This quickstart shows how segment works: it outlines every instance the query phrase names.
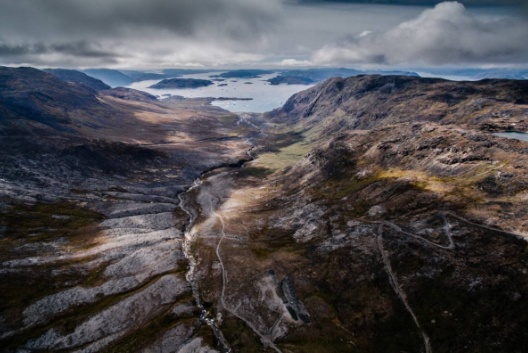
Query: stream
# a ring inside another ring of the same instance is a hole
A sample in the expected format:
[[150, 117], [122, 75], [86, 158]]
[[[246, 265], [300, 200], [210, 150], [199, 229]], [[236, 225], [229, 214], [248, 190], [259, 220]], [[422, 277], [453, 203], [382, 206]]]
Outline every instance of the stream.
[[208, 325], [212, 330], [218, 342], [218, 347], [222, 353], [231, 353], [232, 351], [219, 328], [215, 319], [204, 306], [200, 298], [199, 289], [197, 284], [194, 280], [194, 275], [197, 261], [192, 252], [192, 245], [194, 241], [192, 230], [196, 218], [190, 206], [188, 206], [185, 200], [185, 195], [200, 187], [204, 178], [210, 173], [221, 168], [228, 168], [237, 169], [242, 168], [244, 164], [255, 159], [251, 152], [257, 147], [253, 145], [246, 153], [250, 159], [240, 159], [237, 163], [229, 164], [223, 164], [203, 173], [200, 177], [196, 179], [191, 187], [178, 195], [180, 201], [179, 206], [188, 216], [188, 221], [185, 227], [184, 232], [183, 252], [189, 263], [189, 269], [185, 275], [186, 279], [191, 285], [192, 291], [196, 304], [200, 311], [200, 320]]

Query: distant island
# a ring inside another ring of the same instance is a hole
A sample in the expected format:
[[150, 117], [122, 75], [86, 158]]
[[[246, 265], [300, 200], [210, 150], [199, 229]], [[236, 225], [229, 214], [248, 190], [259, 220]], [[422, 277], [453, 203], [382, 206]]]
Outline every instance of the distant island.
[[268, 82], [272, 85], [278, 85], [283, 84], [292, 85], [294, 84], [307, 85], [315, 83], [316, 81], [309, 77], [295, 76], [277, 76], [266, 81]]
[[214, 98], [214, 100], [219, 101], [250, 101], [254, 99], [252, 98], [245, 98], [227, 97], [217, 97], [219, 98]]
[[155, 84], [150, 86], [149, 88], [160, 89], [191, 89], [195, 88], [206, 87], [214, 84], [212, 80], [195, 79], [191, 79], [173, 78], [171, 79], [165, 79]]
[[217, 75], [213, 75], [209, 77], [224, 78], [242, 78], [246, 79], [251, 78], [258, 78], [262, 76], [263, 75], [270, 74], [274, 73], [274, 71], [262, 70], [234, 70]]

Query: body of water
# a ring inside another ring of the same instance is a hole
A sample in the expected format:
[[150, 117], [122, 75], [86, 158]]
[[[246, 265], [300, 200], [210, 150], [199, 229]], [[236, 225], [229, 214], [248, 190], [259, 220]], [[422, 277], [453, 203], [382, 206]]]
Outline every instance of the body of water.
[[[265, 81], [278, 75], [276, 74], [271, 74], [252, 79], [236, 78], [228, 78], [220, 82], [213, 81], [215, 85], [194, 89], [158, 89], [148, 88], [152, 85], [159, 82], [161, 80], [147, 80], [134, 83], [127, 87], [147, 92], [154, 95], [162, 95], [166, 94], [177, 95], [190, 98], [205, 97], [211, 97], [218, 98], [222, 97], [237, 98], [253, 98], [249, 101], [238, 101], [234, 100], [222, 101], [214, 101], [212, 104], [233, 112], [255, 112], [260, 113], [270, 111], [281, 106], [294, 94], [303, 90], [308, 89], [311, 85], [271, 85]], [[218, 72], [210, 72], [212, 73], [193, 74], [180, 76], [184, 78], [207, 79], [211, 80], [216, 78], [211, 76], [221, 74]], [[226, 84], [228, 86], [220, 86]]]
[[524, 141], [528, 141], [528, 133], [514, 132], [505, 132], [501, 133], [494, 133], [493, 135], [507, 138], [512, 139], [520, 140]]

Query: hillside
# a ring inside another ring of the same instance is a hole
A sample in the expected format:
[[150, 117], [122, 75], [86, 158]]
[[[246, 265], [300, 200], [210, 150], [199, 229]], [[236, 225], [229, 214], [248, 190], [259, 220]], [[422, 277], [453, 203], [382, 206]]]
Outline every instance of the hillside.
[[94, 90], [99, 91], [112, 88], [99, 80], [89, 76], [84, 73], [75, 70], [59, 69], [46, 69], [42, 71], [53, 74], [64, 81], [84, 84]]
[[[233, 114], [208, 104], [208, 99], [186, 100], [182, 98], [160, 102], [152, 96], [129, 89], [113, 89], [96, 92], [85, 85], [66, 82], [46, 72], [29, 68], [0, 68], [0, 266], [0, 344], [2, 352], [84, 350], [102, 351], [106, 350], [135, 351], [148, 346], [157, 347], [167, 336], [173, 347], [189, 345], [197, 349], [213, 346], [211, 332], [195, 313], [199, 310], [185, 276], [188, 263], [184, 254], [182, 230], [188, 221], [188, 215], [179, 208], [178, 194], [190, 187], [195, 179], [206, 171], [222, 165], [236, 164], [248, 158], [246, 153], [250, 146], [245, 139], [256, 131]], [[102, 322], [95, 330], [91, 328], [93, 320]]]
[[79, 129], [97, 129], [103, 125], [101, 118], [106, 118], [110, 124], [120, 113], [104, 104], [97, 98], [97, 92], [86, 85], [72, 82], [66, 82], [51, 74], [32, 68], [10, 68], [0, 67], [0, 119], [2, 123], [15, 124], [22, 120], [45, 125], [61, 131], [75, 132]]
[[528, 101], [528, 83], [524, 81], [496, 80], [486, 80], [475, 82], [456, 82], [438, 79], [396, 76], [359, 76], [345, 79], [339, 78], [331, 79], [317, 86], [294, 95], [281, 108], [267, 114], [267, 118], [274, 122], [281, 123], [303, 129], [325, 129], [330, 133], [352, 129], [368, 129], [406, 122], [426, 121], [444, 124], [457, 124], [477, 129], [483, 128], [487, 125], [510, 123], [519, 124], [516, 128], [523, 130], [527, 129], [524, 121], [525, 105]]
[[[96, 91], [37, 70], [25, 68], [0, 70], [3, 95], [14, 98], [0, 103], [10, 116], [1, 120], [0, 191], [0, 332], [0, 343], [5, 351], [182, 352], [235, 352], [322, 353], [349, 352], [522, 353], [528, 338], [525, 328], [527, 322], [528, 220], [528, 142], [493, 136], [492, 131], [527, 131], [528, 89], [524, 81], [496, 80], [457, 83], [444, 80], [399, 76], [364, 76], [331, 79], [291, 97], [283, 107], [263, 115], [231, 113], [210, 105], [210, 99], [176, 97], [160, 101], [148, 94], [124, 88]], [[97, 117], [97, 125], [85, 124]]]
[[[195, 195], [196, 209], [203, 209], [194, 228], [199, 237], [196, 248], [198, 282], [204, 299], [222, 315], [222, 331], [235, 350], [249, 352], [263, 350], [281, 352], [522, 352], [527, 336], [522, 327], [528, 319], [522, 298], [528, 295], [526, 272], [528, 217], [525, 206], [528, 182], [528, 144], [493, 136], [487, 130], [526, 129], [523, 122], [528, 112], [526, 83], [505, 80], [464, 83], [404, 77], [364, 76], [346, 79], [333, 79], [293, 96], [282, 108], [265, 115], [271, 125], [258, 150], [259, 156], [238, 173], [221, 172], [209, 174]], [[220, 269], [207, 265], [218, 260]]]

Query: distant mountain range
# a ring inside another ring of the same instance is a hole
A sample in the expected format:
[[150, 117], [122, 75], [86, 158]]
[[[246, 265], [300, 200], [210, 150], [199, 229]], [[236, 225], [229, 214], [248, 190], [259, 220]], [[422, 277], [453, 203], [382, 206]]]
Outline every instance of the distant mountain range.
[[160, 80], [180, 77], [184, 75], [211, 73], [210, 77], [217, 78], [238, 78], [242, 79], [257, 78], [267, 74], [278, 73], [279, 75], [268, 80], [271, 85], [290, 84], [303, 84], [308, 85], [323, 81], [333, 77], [351, 77], [361, 75], [381, 75], [420, 76], [419, 72], [423, 75], [429, 75], [447, 78], [455, 78], [477, 80], [492, 78], [517, 79], [528, 79], [528, 69], [439, 69], [385, 70], [359, 70], [347, 68], [314, 68], [316, 69], [276, 70], [247, 69], [241, 70], [227, 70], [223, 72], [221, 70], [168, 69], [157, 72], [130, 70], [100, 69], [89, 69], [82, 71], [59, 69], [47, 69], [46, 71], [68, 81], [84, 83], [96, 90], [104, 89], [99, 82], [89, 81], [82, 73], [97, 79], [109, 87], [127, 86], [135, 82], [147, 80]]
[[65, 81], [70, 82], [82, 83], [95, 90], [98, 91], [110, 89], [111, 87], [100, 80], [94, 77], [88, 75], [82, 72], [74, 70], [60, 69], [46, 69], [42, 71], [44, 71], [52, 74], [60, 79]]
[[123, 86], [127, 86], [136, 81], [129, 76], [117, 70], [105, 69], [89, 69], [84, 71], [87, 75], [97, 78], [112, 87]]
[[379, 70], [363, 71], [353, 69], [341, 68], [330, 68], [326, 69], [315, 69], [295, 70], [281, 71], [279, 76], [268, 80], [272, 85], [285, 84], [311, 84], [323, 81], [333, 77], [343, 77], [343, 78], [369, 74], [388, 75], [392, 75], [413, 76], [417, 77], [419, 76], [416, 72], [398, 71], [381, 71]]
[[512, 79], [523, 80], [528, 78], [528, 69], [502, 69], [497, 69], [425, 69], [420, 71], [438, 76], [447, 77], [452, 76], [456, 77], [469, 78], [474, 80], [489, 79], [494, 79], [492, 78], [501, 79]]

